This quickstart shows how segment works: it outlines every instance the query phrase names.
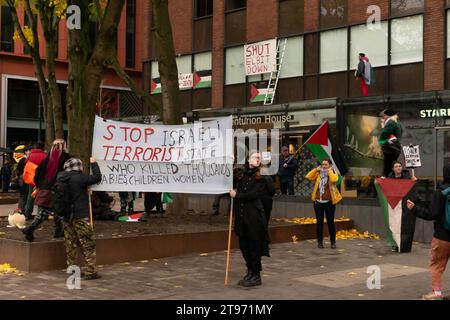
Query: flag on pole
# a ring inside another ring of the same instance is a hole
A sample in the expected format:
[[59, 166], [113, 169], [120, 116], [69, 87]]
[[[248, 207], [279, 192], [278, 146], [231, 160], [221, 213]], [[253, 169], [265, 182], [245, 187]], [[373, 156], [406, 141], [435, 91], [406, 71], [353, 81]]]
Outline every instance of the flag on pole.
[[383, 211], [386, 229], [386, 236], [388, 244], [392, 247], [395, 246], [399, 248], [399, 252], [409, 252], [411, 249], [413, 239], [415, 224], [415, 219], [413, 214], [409, 213], [406, 207], [406, 200], [411, 192], [415, 184], [415, 181], [411, 179], [379, 179], [381, 178], [375, 180], [375, 188], [376, 188], [380, 205]]
[[333, 162], [333, 167], [337, 173], [341, 176], [346, 174], [348, 170], [337, 148], [331, 139], [328, 121], [325, 121], [309, 138], [305, 143], [306, 146], [321, 163], [325, 159], [329, 159]]

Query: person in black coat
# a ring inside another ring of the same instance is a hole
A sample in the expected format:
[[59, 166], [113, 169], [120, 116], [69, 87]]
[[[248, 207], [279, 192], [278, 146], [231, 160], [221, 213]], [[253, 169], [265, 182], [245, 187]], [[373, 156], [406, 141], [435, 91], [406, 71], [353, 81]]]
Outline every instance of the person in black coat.
[[277, 174], [280, 180], [280, 184], [281, 194], [286, 195], [286, 194], [293, 195], [295, 194], [294, 185], [294, 178], [298, 165], [298, 161], [294, 157], [289, 155], [289, 149], [287, 146], [283, 146], [281, 150], [281, 156], [279, 165], [279, 169]]
[[92, 171], [92, 175], [86, 175], [82, 173], [83, 169], [83, 165], [80, 159], [70, 158], [64, 165], [64, 171], [57, 174], [57, 182], [67, 183], [69, 195], [72, 204], [70, 213], [64, 215], [64, 235], [67, 257], [67, 266], [77, 265], [77, 254], [79, 249], [81, 249], [86, 269], [84, 275], [84, 280], [90, 280], [97, 279], [101, 277], [98, 273], [96, 265], [96, 244], [94, 238], [94, 232], [89, 222], [90, 216], [88, 187], [101, 181], [102, 177], [100, 169], [94, 157], [90, 157]]
[[266, 218], [262, 199], [264, 195], [265, 181], [260, 172], [261, 162], [261, 155], [256, 152], [250, 154], [246, 170], [236, 182], [236, 189], [230, 191], [231, 198], [235, 199], [233, 209], [235, 216], [234, 229], [239, 239], [239, 245], [247, 267], [247, 273], [244, 277], [238, 284], [247, 287], [262, 285], [260, 273], [262, 269], [261, 260], [262, 255], [269, 256], [268, 244], [269, 238]]
[[[66, 146], [65, 141], [61, 139], [57, 139], [53, 143], [50, 153], [36, 169], [34, 180], [35, 185], [38, 190], [35, 199], [34, 204], [38, 206], [38, 214], [32, 222], [30, 226], [22, 230], [26, 240], [30, 242], [34, 241], [34, 232], [48, 217], [52, 213], [51, 194], [51, 190], [56, 180], [57, 173], [64, 170], [64, 163], [71, 158], [66, 151]], [[64, 235], [62, 223], [62, 219], [54, 215], [54, 238], [62, 238]]]
[[430, 300], [442, 300], [443, 298], [442, 277], [445, 271], [450, 255], [450, 229], [445, 227], [447, 199], [450, 194], [450, 164], [448, 163], [444, 166], [443, 173], [444, 180], [443, 183], [434, 193], [430, 206], [424, 207], [426, 206], [417, 205], [409, 199], [407, 201], [407, 207], [412, 213], [418, 217], [428, 221], [434, 221], [434, 236], [431, 243], [430, 258], [430, 269], [432, 281], [431, 285], [433, 292], [423, 296], [423, 299]]

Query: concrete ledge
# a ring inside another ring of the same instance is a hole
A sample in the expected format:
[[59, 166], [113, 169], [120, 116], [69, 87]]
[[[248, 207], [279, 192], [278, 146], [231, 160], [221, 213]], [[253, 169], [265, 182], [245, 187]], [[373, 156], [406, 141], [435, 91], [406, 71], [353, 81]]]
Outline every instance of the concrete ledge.
[[[226, 250], [227, 244], [228, 230], [221, 231], [139, 236], [103, 239], [97, 239], [97, 263], [101, 265], [152, 259], [195, 253], [209, 252]], [[6, 239], [0, 239], [0, 262], [10, 264], [20, 270], [28, 272], [38, 272], [48, 270], [66, 269], [66, 255], [63, 241], [40, 242], [30, 243]], [[307, 225], [290, 224], [283, 226], [270, 227], [271, 243], [280, 243], [292, 241], [292, 236], [296, 235], [300, 240], [315, 239], [316, 235], [316, 224]], [[353, 221], [340, 221], [336, 223], [336, 230], [347, 230], [353, 228]], [[233, 232], [232, 248], [238, 248], [237, 238]], [[327, 227], [324, 227], [324, 236], [328, 235]]]

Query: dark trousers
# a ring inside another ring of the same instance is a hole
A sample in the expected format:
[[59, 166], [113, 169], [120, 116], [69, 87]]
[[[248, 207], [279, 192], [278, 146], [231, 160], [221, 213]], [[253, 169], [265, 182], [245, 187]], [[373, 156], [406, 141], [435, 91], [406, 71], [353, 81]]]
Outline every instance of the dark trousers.
[[383, 153], [384, 157], [384, 165], [383, 174], [386, 178], [392, 170], [392, 165], [394, 161], [397, 161], [400, 155], [399, 153]]
[[320, 203], [316, 201], [314, 203], [314, 208], [317, 221], [317, 238], [318, 242], [323, 242], [323, 235], [324, 215], [326, 215], [327, 222], [330, 238], [330, 243], [335, 243], [336, 239], [336, 233], [334, 219], [336, 206], [330, 201], [326, 203]]
[[290, 194], [288, 195], [293, 195], [295, 194], [294, 189], [294, 183], [293, 179], [285, 181], [280, 181], [280, 186], [281, 192], [283, 195]]
[[156, 210], [161, 213], [163, 212], [163, 208], [161, 198], [161, 193], [153, 192], [146, 192], [144, 195], [144, 203], [145, 211], [146, 213], [150, 213], [156, 205]]
[[224, 194], [219, 194], [215, 196], [212, 208], [214, 212], [219, 212], [220, 206], [220, 202], [222, 198], [226, 198], [225, 199], [227, 202], [227, 214], [231, 213], [230, 212], [231, 203], [231, 199], [228, 192]]
[[[37, 215], [32, 222], [29, 228], [33, 231], [37, 229], [42, 223], [48, 219], [49, 215], [51, 215], [52, 214], [51, 209], [43, 207], [38, 207], [38, 211]], [[63, 231], [63, 221], [62, 217], [55, 215], [53, 215], [54, 219], [54, 231], [55, 235], [60, 235]]]
[[261, 259], [262, 253], [262, 242], [260, 241], [249, 240], [246, 236], [239, 236], [239, 244], [241, 252], [246, 262], [247, 268], [254, 272], [259, 273], [262, 269]]
[[22, 211], [20, 212], [25, 213], [25, 210], [28, 197], [29, 190], [29, 186], [23, 182], [23, 178], [22, 175], [19, 179], [19, 187], [20, 185], [19, 194], [19, 199], [18, 208]]

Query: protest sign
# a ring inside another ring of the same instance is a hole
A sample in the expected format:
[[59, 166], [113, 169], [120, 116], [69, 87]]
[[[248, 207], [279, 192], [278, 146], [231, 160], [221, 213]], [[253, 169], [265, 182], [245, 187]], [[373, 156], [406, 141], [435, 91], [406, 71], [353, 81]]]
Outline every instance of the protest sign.
[[421, 161], [420, 156], [419, 145], [415, 146], [411, 145], [409, 146], [404, 146], [403, 149], [404, 154], [405, 158], [405, 164], [406, 168], [416, 168], [421, 167]]
[[271, 40], [250, 44], [244, 46], [244, 54], [245, 68], [246, 76], [269, 73], [276, 70], [276, 58], [277, 54], [276, 49], [276, 39], [271, 39]]
[[93, 155], [97, 158], [102, 174], [102, 182], [92, 188], [96, 191], [125, 191], [148, 192], [200, 193], [213, 194], [225, 193], [232, 188], [232, 169], [233, 149], [232, 118], [228, 117], [192, 124], [171, 126], [165, 125], [150, 125], [111, 121], [106, 121], [96, 116], [93, 141]]

